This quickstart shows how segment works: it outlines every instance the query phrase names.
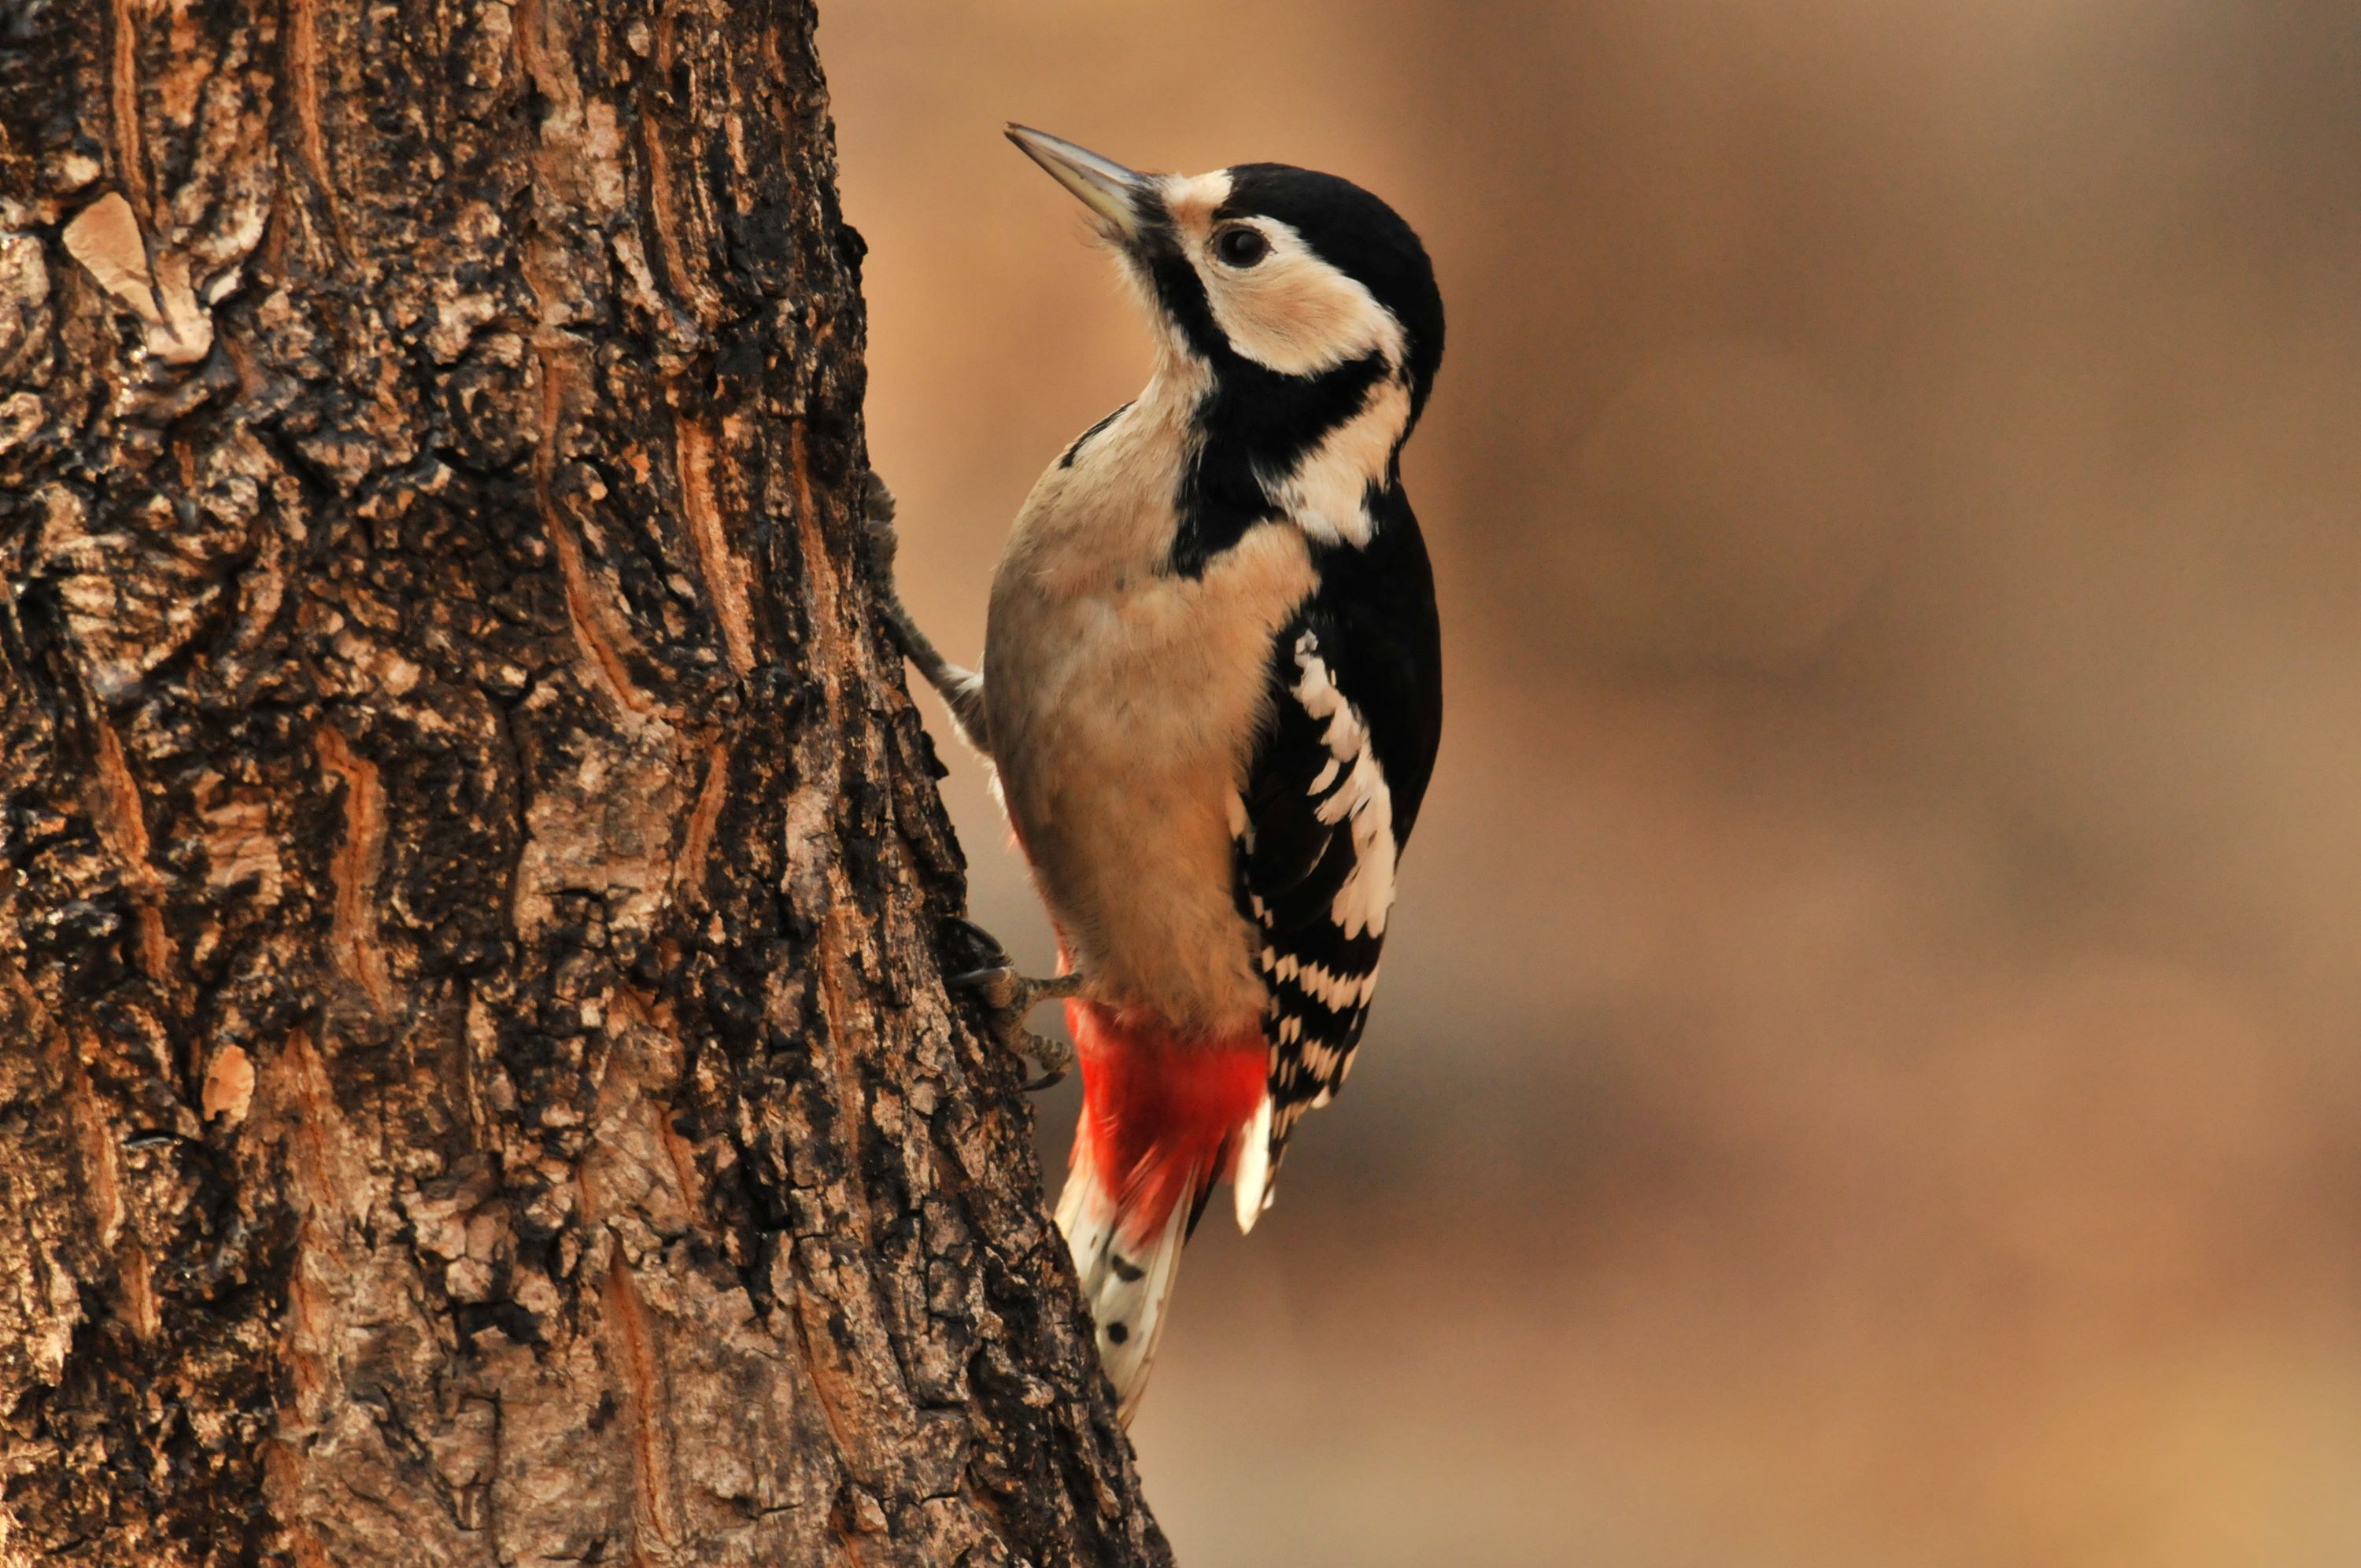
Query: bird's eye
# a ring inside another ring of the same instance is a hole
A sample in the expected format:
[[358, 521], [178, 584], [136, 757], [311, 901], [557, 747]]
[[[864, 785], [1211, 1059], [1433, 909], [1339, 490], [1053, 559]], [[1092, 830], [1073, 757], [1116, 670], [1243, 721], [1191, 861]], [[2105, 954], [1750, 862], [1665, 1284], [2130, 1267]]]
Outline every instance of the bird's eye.
[[1221, 229], [1213, 237], [1213, 247], [1217, 257], [1228, 266], [1243, 269], [1253, 267], [1267, 257], [1270, 248], [1268, 239], [1256, 228], [1244, 225], [1234, 225]]

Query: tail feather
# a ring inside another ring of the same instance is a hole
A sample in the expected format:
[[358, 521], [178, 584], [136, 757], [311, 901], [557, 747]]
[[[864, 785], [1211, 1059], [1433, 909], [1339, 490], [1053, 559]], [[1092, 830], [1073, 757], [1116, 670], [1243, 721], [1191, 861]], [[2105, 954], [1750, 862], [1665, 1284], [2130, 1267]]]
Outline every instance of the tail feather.
[[1180, 1041], [1137, 1015], [1077, 1001], [1068, 1008], [1084, 1079], [1084, 1103], [1071, 1170], [1056, 1215], [1096, 1321], [1099, 1350], [1126, 1425], [1137, 1408], [1163, 1330], [1181, 1252], [1213, 1183], [1235, 1165], [1242, 1133], [1264, 1103], [1268, 1055], [1258, 1026], [1229, 1041]]
[[1137, 1410], [1162, 1332], [1186, 1235], [1188, 1206], [1174, 1203], [1161, 1223], [1143, 1238], [1123, 1236], [1125, 1212], [1086, 1155], [1078, 1158], [1060, 1198], [1056, 1218], [1067, 1238], [1082, 1290], [1092, 1308], [1102, 1364], [1117, 1396], [1119, 1417], [1127, 1426]]
[[1277, 1173], [1271, 1160], [1273, 1101], [1267, 1090], [1260, 1099], [1252, 1118], [1242, 1134], [1236, 1154], [1234, 1193], [1236, 1222], [1242, 1234], [1250, 1233], [1257, 1219], [1270, 1204], [1273, 1195], [1272, 1180]]

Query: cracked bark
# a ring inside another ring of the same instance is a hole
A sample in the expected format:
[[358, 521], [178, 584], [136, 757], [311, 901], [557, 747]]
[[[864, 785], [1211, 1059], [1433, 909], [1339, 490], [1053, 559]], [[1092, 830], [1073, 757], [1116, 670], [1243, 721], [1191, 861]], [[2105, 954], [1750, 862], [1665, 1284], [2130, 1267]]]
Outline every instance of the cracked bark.
[[0, 8], [0, 1563], [51, 1564], [1162, 1563], [1040, 1193], [1016, 1075], [946, 1002], [938, 938], [962, 889], [928, 749], [857, 565], [862, 338], [858, 238], [841, 224], [809, 4], [547, 0], [38, 0]]

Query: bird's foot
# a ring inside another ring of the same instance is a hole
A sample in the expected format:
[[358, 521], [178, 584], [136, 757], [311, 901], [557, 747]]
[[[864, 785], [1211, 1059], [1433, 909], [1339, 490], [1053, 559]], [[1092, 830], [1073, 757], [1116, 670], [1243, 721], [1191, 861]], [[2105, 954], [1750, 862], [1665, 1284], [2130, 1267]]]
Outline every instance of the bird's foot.
[[866, 472], [864, 486], [863, 541], [878, 578], [891, 588], [898, 549], [898, 535], [895, 527], [897, 508], [893, 493], [874, 469]]
[[989, 1033], [1004, 1048], [1039, 1066], [1042, 1075], [1022, 1085], [1027, 1091], [1048, 1088], [1063, 1079], [1074, 1055], [1068, 1043], [1031, 1032], [1026, 1022], [1031, 1009], [1043, 1003], [1071, 998], [1084, 991], [1084, 977], [1074, 972], [1039, 979], [1020, 975], [999, 941], [975, 923], [960, 916], [955, 921], [985, 960], [983, 966], [949, 977], [947, 984], [975, 995], [985, 1011]]
[[865, 477], [863, 540], [871, 565], [878, 608], [899, 649], [943, 698], [963, 740], [989, 759], [991, 752], [981, 675], [948, 661], [922, 631], [900, 598], [894, 571], [899, 541], [895, 526], [896, 505], [892, 493], [873, 469]]

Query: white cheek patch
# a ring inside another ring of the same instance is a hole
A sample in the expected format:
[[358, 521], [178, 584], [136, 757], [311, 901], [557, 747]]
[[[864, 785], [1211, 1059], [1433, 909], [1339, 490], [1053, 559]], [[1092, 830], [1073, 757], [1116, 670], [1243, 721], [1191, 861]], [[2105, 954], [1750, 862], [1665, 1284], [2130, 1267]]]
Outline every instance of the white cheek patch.
[[1270, 252], [1253, 268], [1229, 268], [1210, 250], [1216, 214], [1233, 193], [1233, 179], [1224, 170], [1193, 177], [1166, 176], [1160, 192], [1184, 249], [1204, 287], [1214, 321], [1240, 356], [1285, 375], [1316, 375], [1376, 351], [1398, 367], [1406, 353], [1405, 334], [1399, 321], [1359, 282], [1316, 255], [1293, 226], [1268, 216], [1245, 219], [1270, 243]]
[[[1192, 177], [1165, 176], [1160, 192], [1180, 242], [1202, 286], [1213, 321], [1238, 356], [1284, 376], [1313, 377], [1377, 355], [1387, 369], [1355, 415], [1329, 432], [1285, 471], [1257, 471], [1265, 496], [1314, 541], [1366, 545], [1375, 528], [1365, 503], [1370, 487], [1382, 484], [1411, 411], [1402, 368], [1408, 347], [1403, 325], [1363, 284], [1318, 255], [1291, 225], [1264, 215], [1240, 218], [1268, 240], [1270, 250], [1252, 268], [1223, 264], [1212, 249], [1217, 214], [1233, 192], [1227, 170]], [[1184, 365], [1192, 359], [1178, 330], [1167, 322], [1159, 364]]]
[[1239, 355], [1285, 375], [1316, 375], [1376, 352], [1398, 367], [1406, 352], [1402, 325], [1362, 284], [1315, 254], [1291, 226], [1273, 219], [1257, 218], [1250, 222], [1270, 242], [1270, 252], [1253, 268], [1228, 268], [1202, 247], [1195, 251], [1215, 322]]

